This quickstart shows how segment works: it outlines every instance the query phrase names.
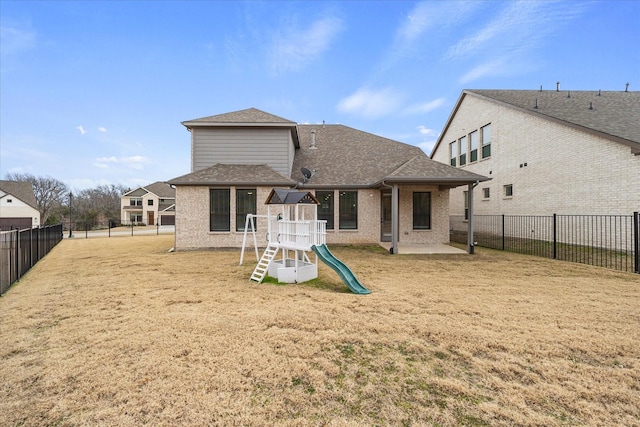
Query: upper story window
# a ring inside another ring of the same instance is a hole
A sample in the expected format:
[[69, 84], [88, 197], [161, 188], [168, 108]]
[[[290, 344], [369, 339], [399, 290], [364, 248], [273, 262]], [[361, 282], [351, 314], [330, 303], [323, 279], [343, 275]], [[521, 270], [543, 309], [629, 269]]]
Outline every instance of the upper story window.
[[511, 184], [507, 184], [509, 185], [504, 185], [503, 190], [504, 188], [504, 196], [507, 197], [512, 197], [513, 195], [513, 185]]
[[488, 187], [486, 187], [482, 189], [483, 193], [483, 198], [485, 199], [489, 199], [490, 197], [490, 188]]
[[7, 199], [7, 203], [11, 203], [14, 201], [11, 199]]
[[[256, 189], [236, 189], [236, 231], [245, 231], [246, 219], [247, 214], [256, 214], [257, 210], [257, 200]], [[253, 218], [253, 229], [256, 230], [256, 225], [255, 218]]]
[[459, 165], [463, 167], [466, 163], [467, 149], [467, 138], [468, 137], [464, 136], [458, 140]]
[[130, 201], [130, 206], [142, 206], [142, 198], [131, 198]]
[[469, 134], [469, 150], [470, 148], [469, 155], [470, 156], [469, 161], [471, 163], [475, 162], [479, 159], [478, 158], [479, 135], [477, 129]]
[[487, 124], [487, 125], [481, 128], [481, 132], [482, 154], [483, 159], [487, 158], [491, 156], [491, 124]]
[[230, 189], [210, 189], [210, 231], [230, 231]]
[[457, 156], [456, 141], [449, 143], [450, 161], [450, 165], [452, 166], [456, 166], [457, 164]]
[[357, 230], [358, 210], [358, 191], [341, 191], [339, 194], [339, 229], [353, 230]]
[[154, 204], [154, 203], [153, 199], [148, 199], [148, 201], [147, 205], [149, 206], [153, 206]]
[[326, 220], [326, 229], [330, 230], [334, 229], [334, 191], [316, 191], [316, 197], [320, 203], [317, 209], [317, 216], [319, 220]]

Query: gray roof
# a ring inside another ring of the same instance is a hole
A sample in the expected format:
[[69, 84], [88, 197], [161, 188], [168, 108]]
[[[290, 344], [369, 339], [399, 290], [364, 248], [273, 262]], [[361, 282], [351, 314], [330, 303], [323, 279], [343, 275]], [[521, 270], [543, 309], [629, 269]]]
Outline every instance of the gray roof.
[[288, 189], [273, 189], [267, 199], [265, 204], [320, 204], [314, 195], [307, 191], [300, 191]]
[[[456, 183], [460, 184], [485, 180], [487, 178], [447, 165], [429, 159], [420, 148], [341, 125], [297, 125], [300, 141], [300, 149], [296, 151], [292, 173], [294, 180], [302, 181], [302, 175], [300, 171], [302, 167], [315, 171], [313, 176], [301, 186], [310, 188], [375, 187], [385, 181], [402, 182], [425, 182], [445, 184]], [[311, 148], [312, 142], [311, 130], [315, 130], [315, 149]]]
[[20, 200], [35, 209], [38, 209], [37, 202], [33, 188], [30, 182], [24, 181], [10, 181], [0, 180], [0, 190], [5, 192]]
[[172, 179], [168, 182], [174, 185], [253, 185], [276, 186], [294, 186], [295, 182], [279, 173], [268, 166], [264, 164], [222, 164], [218, 163], [208, 168], [204, 169]]
[[175, 189], [169, 183], [165, 182], [159, 182], [161, 181], [148, 185], [143, 188], [161, 198], [166, 199], [171, 199], [171, 198], [175, 199]]
[[167, 182], [158, 181], [154, 183], [128, 191], [122, 196], [143, 196], [149, 192], [154, 194], [160, 198], [167, 199], [175, 199], [175, 189]]
[[273, 115], [255, 108], [250, 108], [248, 109], [200, 118], [182, 122], [185, 126], [188, 124], [238, 124], [242, 123], [247, 124], [291, 124], [295, 125], [296, 123], [278, 116]]
[[444, 134], [455, 112], [465, 96], [475, 96], [504, 105], [550, 120], [613, 140], [631, 147], [634, 153], [640, 153], [640, 92], [613, 91], [521, 90], [464, 90], [442, 133]]

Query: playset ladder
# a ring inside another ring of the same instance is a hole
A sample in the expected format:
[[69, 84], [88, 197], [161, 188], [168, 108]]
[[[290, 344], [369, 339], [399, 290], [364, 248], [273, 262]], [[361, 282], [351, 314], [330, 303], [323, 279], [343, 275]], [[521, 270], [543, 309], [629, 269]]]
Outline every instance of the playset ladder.
[[250, 280], [260, 283], [262, 282], [268, 270], [270, 264], [278, 252], [279, 248], [271, 246], [267, 246], [254, 271], [251, 276]]

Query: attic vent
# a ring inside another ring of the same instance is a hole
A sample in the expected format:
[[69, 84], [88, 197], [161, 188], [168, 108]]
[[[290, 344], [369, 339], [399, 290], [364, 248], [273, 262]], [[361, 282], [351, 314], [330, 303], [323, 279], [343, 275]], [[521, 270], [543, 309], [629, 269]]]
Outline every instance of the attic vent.
[[601, 91], [599, 88], [598, 95], [596, 96], [601, 96]]
[[567, 98], [571, 98], [571, 94], [569, 90], [568, 93]]
[[559, 92], [560, 83], [558, 80], [556, 83], [556, 91]]
[[534, 109], [538, 109], [538, 98], [536, 98], [535, 101], [535, 105]]
[[310, 149], [316, 149], [316, 131], [317, 130], [313, 129], [311, 131], [311, 142]]
[[593, 106], [591, 101], [590, 104], [589, 109], [592, 110], [593, 110]]
[[628, 92], [629, 83], [627, 81], [626, 85], [625, 92]]

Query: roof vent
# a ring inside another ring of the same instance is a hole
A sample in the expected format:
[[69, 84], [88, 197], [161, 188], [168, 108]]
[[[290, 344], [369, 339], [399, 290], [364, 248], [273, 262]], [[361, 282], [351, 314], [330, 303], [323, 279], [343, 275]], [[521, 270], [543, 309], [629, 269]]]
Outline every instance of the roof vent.
[[310, 149], [316, 149], [316, 130], [315, 128], [311, 130], [311, 142]]
[[542, 92], [543, 88], [542, 84], [541, 86], [540, 84], [540, 92]]
[[592, 110], [593, 110], [593, 106], [591, 101], [590, 104], [590, 105], [589, 109]]
[[571, 98], [571, 94], [569, 90], [568, 93], [567, 98]]
[[599, 89], [597, 96], [601, 96], [601, 90]]
[[558, 80], [556, 83], [556, 91], [559, 92], [559, 89], [560, 83]]
[[538, 109], [538, 98], [536, 98], [535, 101], [535, 105], [534, 109]]
[[629, 83], [627, 81], [626, 85], [625, 92], [628, 92]]

